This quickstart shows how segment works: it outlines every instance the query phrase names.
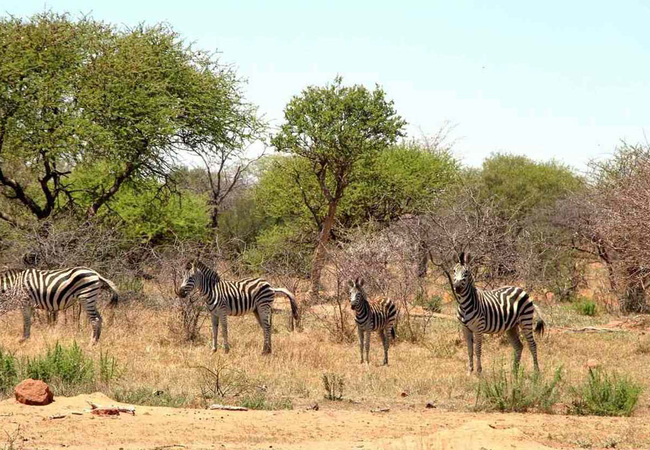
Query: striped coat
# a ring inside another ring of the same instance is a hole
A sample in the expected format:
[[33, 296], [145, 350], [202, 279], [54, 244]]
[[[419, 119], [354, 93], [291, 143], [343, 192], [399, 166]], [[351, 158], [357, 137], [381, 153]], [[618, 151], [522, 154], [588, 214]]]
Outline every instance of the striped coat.
[[[467, 343], [469, 360], [468, 367], [468, 372], [473, 372], [473, 357], [474, 343], [476, 348], [477, 370], [478, 374], [482, 371], [481, 356], [482, 338], [483, 334], [492, 334], [506, 332], [509, 340], [515, 351], [515, 367], [519, 364], [523, 347], [519, 337], [519, 327], [523, 333], [532, 354], [535, 370], [539, 370], [534, 332], [540, 334], [544, 332], [545, 324], [539, 311], [526, 291], [518, 287], [507, 286], [493, 290], [481, 290], [475, 286], [473, 277], [469, 267], [470, 257], [463, 252], [459, 258], [459, 262], [454, 268], [454, 274], [453, 283], [458, 302], [457, 309], [457, 318], [461, 322]], [[537, 325], [533, 326], [534, 315], [537, 310], [538, 316]]]
[[227, 316], [240, 316], [252, 311], [264, 333], [264, 341], [263, 354], [271, 353], [271, 328], [272, 306], [276, 293], [281, 293], [289, 298], [294, 320], [299, 321], [298, 307], [294, 295], [286, 289], [280, 288], [273, 288], [266, 280], [259, 278], [249, 278], [234, 282], [222, 281], [217, 273], [200, 261], [194, 260], [186, 264], [182, 283], [177, 293], [179, 297], [185, 298], [195, 287], [204, 298], [212, 319], [212, 333], [213, 337], [212, 348], [213, 352], [217, 350], [217, 339], [218, 329], [220, 323], [224, 342], [224, 350], [229, 353], [230, 347], [228, 337]]
[[384, 348], [384, 365], [388, 365], [388, 355], [389, 343], [387, 333], [390, 333], [393, 339], [395, 339], [395, 330], [398, 312], [396, 306], [392, 301], [387, 299], [383, 300], [377, 304], [373, 304], [368, 301], [366, 293], [363, 289], [364, 279], [357, 278], [355, 281], [349, 280], [351, 309], [354, 309], [359, 339], [361, 358], [361, 363], [364, 363], [364, 344], [366, 355], [365, 362], [369, 364], [369, 352], [370, 332], [377, 331], [381, 337]]
[[52, 270], [26, 269], [21, 270], [11, 269], [0, 273], [0, 286], [2, 294], [10, 296], [22, 302], [24, 325], [23, 339], [30, 338], [31, 316], [32, 307], [52, 312], [64, 310], [71, 306], [77, 300], [82, 303], [93, 328], [91, 340], [95, 344], [99, 339], [101, 333], [102, 317], [97, 309], [96, 304], [101, 289], [105, 287], [112, 291], [111, 305], [116, 305], [119, 297], [116, 286], [109, 280], [101, 276], [94, 270], [82, 267], [77, 267], [68, 269]]

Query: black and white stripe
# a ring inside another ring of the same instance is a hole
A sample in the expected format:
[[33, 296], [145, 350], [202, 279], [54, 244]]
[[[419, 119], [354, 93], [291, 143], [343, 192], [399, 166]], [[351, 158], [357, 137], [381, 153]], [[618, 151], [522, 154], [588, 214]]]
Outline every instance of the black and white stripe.
[[286, 295], [290, 300], [293, 318], [299, 321], [298, 308], [294, 295], [286, 289], [280, 288], [273, 288], [266, 280], [259, 278], [248, 278], [236, 282], [222, 281], [216, 272], [198, 260], [187, 262], [182, 283], [178, 291], [179, 297], [184, 298], [195, 288], [205, 297], [206, 303], [212, 319], [212, 334], [213, 338], [212, 347], [213, 352], [217, 350], [217, 339], [219, 323], [221, 324], [225, 352], [229, 352], [230, 348], [228, 337], [227, 316], [239, 316], [252, 311], [264, 333], [264, 339], [263, 354], [271, 353], [271, 327], [272, 305], [276, 292]]
[[364, 340], [366, 356], [365, 362], [369, 364], [369, 351], [370, 333], [373, 331], [378, 331], [384, 347], [384, 365], [388, 365], [388, 354], [389, 344], [387, 332], [390, 332], [393, 339], [395, 339], [395, 329], [397, 317], [397, 309], [395, 305], [391, 300], [385, 299], [377, 304], [372, 304], [368, 301], [367, 296], [363, 288], [364, 283], [363, 279], [357, 278], [355, 281], [349, 280], [351, 308], [355, 311], [355, 320], [357, 324], [361, 357], [361, 363], [364, 363]]
[[459, 258], [459, 262], [454, 268], [454, 276], [453, 283], [458, 302], [457, 309], [457, 317], [463, 326], [468, 352], [468, 372], [473, 372], [473, 343], [475, 343], [478, 374], [482, 371], [481, 360], [482, 335], [506, 332], [509, 340], [515, 351], [515, 367], [518, 367], [523, 347], [519, 337], [519, 327], [522, 330], [533, 358], [535, 371], [539, 370], [536, 345], [533, 330], [533, 320], [536, 310], [538, 315], [538, 319], [534, 332], [543, 335], [545, 324], [539, 310], [534, 304], [528, 293], [521, 288], [508, 286], [492, 290], [482, 290], [476, 287], [470, 268], [470, 255], [463, 252]]
[[28, 339], [30, 335], [32, 307], [52, 312], [64, 310], [78, 300], [82, 303], [93, 328], [91, 340], [95, 344], [99, 339], [101, 332], [102, 319], [96, 305], [101, 288], [108, 287], [112, 292], [111, 305], [116, 305], [119, 297], [116, 286], [110, 281], [91, 269], [80, 267], [66, 269], [52, 270], [26, 269], [22, 270], [11, 269], [0, 273], [0, 286], [2, 294], [13, 298], [21, 302], [23, 307], [24, 330], [23, 339]]

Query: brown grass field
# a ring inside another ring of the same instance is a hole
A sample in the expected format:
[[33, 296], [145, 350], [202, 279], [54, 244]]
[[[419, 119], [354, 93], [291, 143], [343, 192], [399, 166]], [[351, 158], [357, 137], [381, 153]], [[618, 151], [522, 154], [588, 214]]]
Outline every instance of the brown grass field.
[[[121, 376], [108, 384], [63, 392], [68, 396], [98, 390], [121, 402], [183, 407], [174, 409], [137, 407], [144, 415], [95, 420], [90, 427], [82, 425], [91, 418], [73, 416], [55, 421], [42, 419], [64, 408], [84, 409], [83, 398], [62, 399], [45, 408], [25, 407], [10, 399], [0, 402], [0, 416], [6, 448], [59, 448], [63, 445], [80, 448], [176, 448], [168, 445], [182, 444], [181, 448], [212, 448], [212, 444], [240, 448], [545, 448], [650, 448], [650, 334], [650, 321], [616, 318], [601, 311], [594, 317], [579, 316], [570, 305], [541, 303], [549, 327], [546, 336], [538, 341], [542, 374], [550, 378], [556, 368], [562, 367], [563, 379], [553, 414], [476, 412], [478, 376], [466, 376], [466, 348], [455, 320], [432, 319], [425, 338], [416, 344], [400, 340], [390, 349], [390, 366], [381, 367], [382, 349], [379, 337], [372, 335], [370, 365], [360, 365], [357, 341], [336, 342], [313, 314], [305, 315], [302, 332], [287, 330], [288, 315], [274, 315], [273, 356], [261, 356], [262, 333], [252, 315], [228, 321], [232, 352], [211, 354], [209, 321], [204, 321], [199, 342], [186, 344], [170, 330], [171, 312], [123, 306], [111, 312], [104, 306], [104, 329], [99, 346], [89, 346], [90, 328], [84, 319], [79, 326], [61, 317], [55, 327], [35, 322], [29, 343], [19, 343], [23, 325], [17, 312], [0, 317], [0, 346], [21, 358], [43, 353], [57, 341], [68, 344], [75, 340], [94, 359], [103, 351], [117, 358]], [[645, 388], [631, 419], [565, 416], [573, 395], [569, 387], [583, 382], [591, 364], [627, 375]], [[511, 361], [512, 349], [496, 336], [485, 340], [483, 356], [484, 376]], [[323, 374], [337, 374], [344, 382], [341, 401], [324, 400]], [[209, 403], [242, 404], [269, 411], [228, 412], [204, 410]], [[613, 332], [565, 332], [564, 327], [601, 326], [612, 325]], [[226, 396], [206, 398], [215, 381], [206, 369], [220, 373], [220, 386]], [[521, 361], [528, 371], [533, 366], [527, 348]], [[21, 447], [9, 443], [11, 434], [20, 433]], [[453, 314], [454, 305], [448, 302], [443, 307], [444, 314]], [[289, 304], [277, 299], [275, 307], [287, 309]], [[307, 410], [317, 402], [319, 411]], [[387, 413], [370, 411], [389, 407]], [[435, 408], [424, 408], [430, 402]]]

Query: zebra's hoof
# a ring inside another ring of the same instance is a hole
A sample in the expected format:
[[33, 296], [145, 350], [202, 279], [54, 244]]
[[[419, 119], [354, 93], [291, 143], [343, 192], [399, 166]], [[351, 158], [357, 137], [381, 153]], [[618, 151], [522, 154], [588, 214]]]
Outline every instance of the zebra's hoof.
[[212, 353], [216, 353], [217, 352], [217, 348], [216, 347], [212, 347], [211, 351]]
[[230, 347], [228, 346], [224, 348], [224, 351], [227, 355], [230, 351]]

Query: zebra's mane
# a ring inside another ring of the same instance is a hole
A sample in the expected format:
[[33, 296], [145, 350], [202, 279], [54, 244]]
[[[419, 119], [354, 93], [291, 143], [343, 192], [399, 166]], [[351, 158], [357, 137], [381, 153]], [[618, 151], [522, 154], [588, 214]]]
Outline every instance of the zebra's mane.
[[201, 261], [196, 259], [195, 264], [196, 268], [203, 273], [204, 277], [208, 279], [213, 279], [217, 281], [217, 283], [220, 279], [220, 278], [218, 274], [215, 270], [211, 268]]

